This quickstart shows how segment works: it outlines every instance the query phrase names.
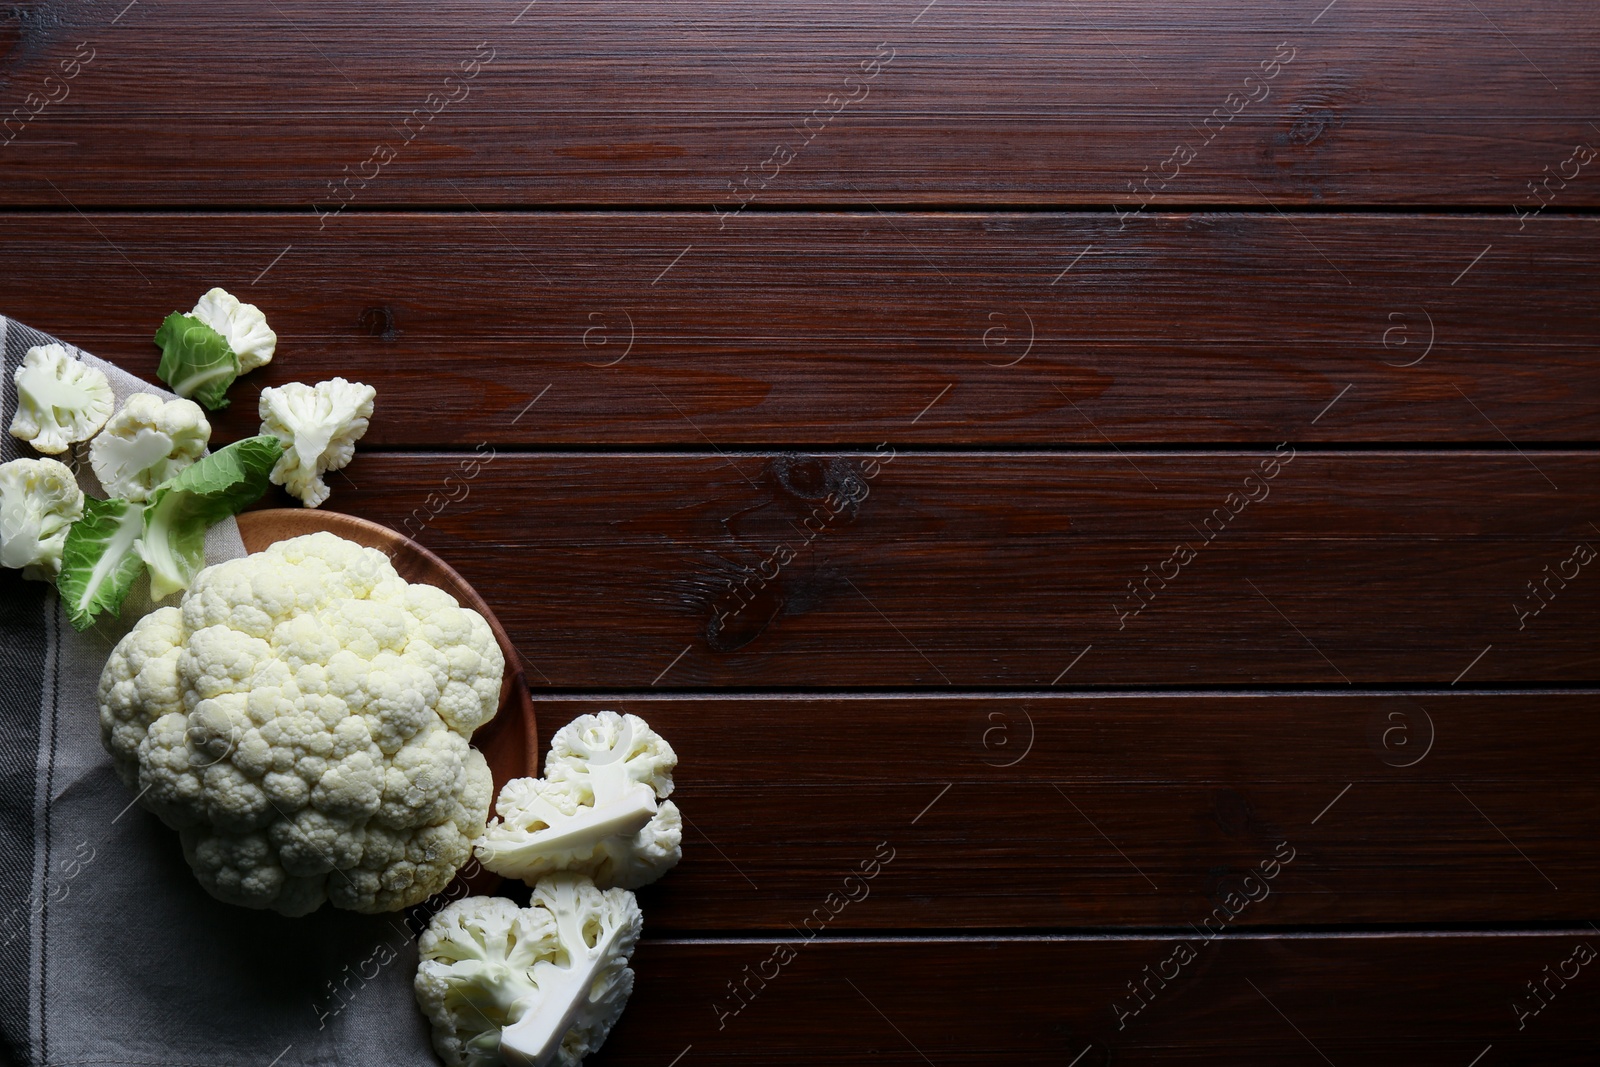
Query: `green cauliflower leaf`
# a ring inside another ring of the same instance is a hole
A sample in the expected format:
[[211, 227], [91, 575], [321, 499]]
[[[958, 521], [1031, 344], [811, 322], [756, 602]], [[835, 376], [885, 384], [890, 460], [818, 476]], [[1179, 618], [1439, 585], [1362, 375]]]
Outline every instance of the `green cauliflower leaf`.
[[156, 490], [146, 508], [139, 552], [151, 574], [151, 598], [158, 600], [188, 587], [204, 565], [204, 544], [206, 529], [257, 501], [267, 489], [269, 475], [284, 449], [280, 442], [269, 434], [240, 440], [195, 462]]
[[118, 612], [144, 565], [137, 548], [144, 529], [144, 506], [124, 500], [102, 500], [85, 498], [83, 515], [68, 530], [62, 553], [62, 568], [57, 580], [59, 594], [74, 628], [80, 631], [87, 629], [101, 612]]
[[226, 391], [242, 370], [239, 358], [223, 335], [194, 316], [174, 312], [166, 318], [155, 335], [154, 341], [164, 351], [156, 374], [181, 397], [194, 399], [214, 411], [227, 406]]

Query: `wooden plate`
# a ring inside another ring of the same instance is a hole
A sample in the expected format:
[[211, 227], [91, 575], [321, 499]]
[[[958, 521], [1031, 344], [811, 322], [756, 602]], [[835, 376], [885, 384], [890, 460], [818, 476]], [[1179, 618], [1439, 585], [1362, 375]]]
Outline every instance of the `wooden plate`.
[[[279, 541], [322, 530], [386, 553], [400, 577], [409, 582], [423, 582], [444, 589], [462, 604], [479, 612], [490, 626], [502, 650], [506, 663], [497, 715], [474, 734], [472, 743], [483, 752], [493, 777], [496, 794], [508, 779], [539, 774], [540, 747], [533, 703], [520, 664], [520, 656], [489, 606], [455, 570], [426, 548], [390, 528], [353, 516], [311, 508], [251, 510], [236, 516], [246, 550], [254, 554]], [[491, 892], [501, 879], [483, 870], [466, 880], [475, 892]]]

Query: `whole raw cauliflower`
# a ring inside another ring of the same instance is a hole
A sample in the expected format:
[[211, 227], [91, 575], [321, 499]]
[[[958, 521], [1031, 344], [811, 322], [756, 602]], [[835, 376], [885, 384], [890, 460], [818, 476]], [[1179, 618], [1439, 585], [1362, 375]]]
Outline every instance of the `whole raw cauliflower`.
[[416, 905], [447, 885], [484, 829], [493, 785], [485, 760], [467, 741], [497, 711], [504, 656], [483, 617], [434, 586], [405, 583], [382, 553], [324, 532], [282, 541], [257, 554], [202, 570], [180, 604], [147, 614], [113, 651], [100, 679], [101, 735], [120, 775], [146, 807], [179, 832], [185, 855], [205, 889], [222, 901], [302, 916], [330, 899], [334, 906], [372, 914]]

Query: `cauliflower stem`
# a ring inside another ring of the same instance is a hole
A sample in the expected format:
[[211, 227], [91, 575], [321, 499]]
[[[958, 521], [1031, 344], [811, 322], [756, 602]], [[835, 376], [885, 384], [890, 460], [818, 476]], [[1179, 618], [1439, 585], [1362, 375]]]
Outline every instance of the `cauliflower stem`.
[[550, 877], [535, 886], [532, 901], [553, 915], [561, 953], [535, 964], [532, 977], [540, 996], [519, 1020], [501, 1032], [501, 1057], [512, 1067], [546, 1067], [556, 1061], [578, 1060], [599, 1046], [620, 1014], [632, 989], [633, 972], [625, 967], [641, 931], [643, 922], [632, 894], [617, 888], [602, 894], [586, 879], [567, 874]]

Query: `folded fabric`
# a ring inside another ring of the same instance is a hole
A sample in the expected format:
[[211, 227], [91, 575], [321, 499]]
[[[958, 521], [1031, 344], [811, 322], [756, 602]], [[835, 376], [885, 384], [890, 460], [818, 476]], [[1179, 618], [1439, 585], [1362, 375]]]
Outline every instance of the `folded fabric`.
[[[417, 963], [413, 931], [402, 916], [362, 916], [329, 908], [296, 919], [221, 904], [201, 888], [183, 859], [177, 835], [140, 806], [115, 774], [99, 739], [96, 686], [110, 649], [150, 604], [143, 578], [118, 620], [104, 620], [80, 635], [67, 622], [51, 585], [0, 571], [0, 964], [0, 1056], [17, 1065], [244, 1067], [426, 1067], [436, 1062], [409, 987]], [[16, 458], [20, 444], [6, 433], [17, 403], [12, 375], [29, 347], [61, 342], [0, 316], [0, 346], [4, 355], [0, 459]], [[70, 345], [68, 350], [106, 373], [119, 399], [138, 391], [171, 395]], [[208, 535], [208, 563], [245, 554], [231, 518]], [[81, 450], [73, 464], [86, 491], [102, 496]]]

